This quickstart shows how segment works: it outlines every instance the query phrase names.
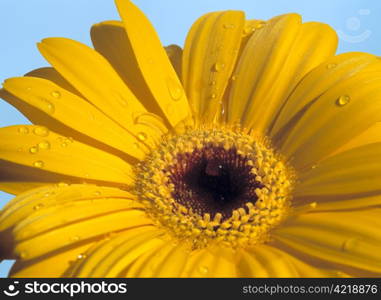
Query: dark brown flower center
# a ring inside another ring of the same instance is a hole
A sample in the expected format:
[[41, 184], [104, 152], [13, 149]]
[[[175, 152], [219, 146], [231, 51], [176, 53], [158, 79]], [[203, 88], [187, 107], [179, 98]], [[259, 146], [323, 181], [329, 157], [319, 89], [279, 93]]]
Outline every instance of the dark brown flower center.
[[208, 213], [213, 218], [218, 213], [222, 213], [222, 220], [231, 217], [234, 210], [245, 206], [245, 203], [250, 202], [254, 205], [258, 199], [254, 190], [265, 187], [255, 179], [256, 175], [253, 171], [253, 167], [248, 164], [248, 158], [238, 154], [236, 147], [226, 150], [223, 146], [207, 145], [200, 149], [196, 149], [190, 153], [181, 153], [177, 155], [175, 163], [168, 168], [170, 181], [174, 186], [174, 190], [172, 196], [178, 203], [195, 212], [201, 215]]

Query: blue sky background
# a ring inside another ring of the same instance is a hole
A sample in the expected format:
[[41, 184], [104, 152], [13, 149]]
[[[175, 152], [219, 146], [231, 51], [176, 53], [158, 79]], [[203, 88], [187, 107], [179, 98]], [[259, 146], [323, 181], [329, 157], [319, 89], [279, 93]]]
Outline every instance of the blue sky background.
[[[358, 51], [368, 52], [381, 56], [381, 1], [365, 0], [324, 0], [316, 1], [294, 0], [205, 0], [182, 1], [172, 0], [135, 0], [134, 2], [144, 11], [154, 25], [164, 45], [175, 43], [182, 45], [191, 24], [201, 15], [211, 11], [231, 9], [243, 10], [248, 18], [265, 20], [273, 16], [289, 12], [296, 12], [302, 15], [304, 21], [321, 21], [329, 24], [340, 34], [339, 52]], [[0, 0], [0, 82], [9, 77], [20, 76], [33, 69], [48, 65], [39, 54], [36, 47], [37, 42], [46, 37], [68, 37], [90, 45], [89, 29], [92, 24], [105, 20], [119, 19], [113, 0]], [[22, 115], [5, 102], [0, 100], [0, 127], [24, 123], [28, 122]], [[0, 277], [6, 276], [11, 262], [7, 261], [0, 263]], [[13, 197], [10, 195], [0, 192], [0, 208]]]

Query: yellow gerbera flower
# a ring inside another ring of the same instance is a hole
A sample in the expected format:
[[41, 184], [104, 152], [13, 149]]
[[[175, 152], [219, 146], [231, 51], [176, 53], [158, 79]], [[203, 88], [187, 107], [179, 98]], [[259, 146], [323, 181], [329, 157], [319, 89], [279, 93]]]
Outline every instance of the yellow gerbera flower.
[[183, 49], [174, 45], [163, 48], [152, 26], [140, 10], [127, 0], [115, 0], [123, 22], [109, 21], [93, 25], [91, 35], [95, 50], [70, 39], [48, 38], [39, 43], [38, 49], [53, 67], [34, 70], [25, 76], [6, 80], [0, 96], [21, 111], [34, 124], [0, 128], [0, 188], [17, 195], [0, 213], [1, 258], [16, 259], [11, 276], [34, 277], [72, 276], [77, 277], [301, 277], [379, 276], [381, 272], [381, 159], [381, 61], [375, 56], [363, 53], [336, 54], [337, 36], [328, 25], [314, 22], [302, 23], [299, 14], [287, 14], [264, 21], [246, 20], [242, 11], [211, 12], [197, 20], [190, 30]]

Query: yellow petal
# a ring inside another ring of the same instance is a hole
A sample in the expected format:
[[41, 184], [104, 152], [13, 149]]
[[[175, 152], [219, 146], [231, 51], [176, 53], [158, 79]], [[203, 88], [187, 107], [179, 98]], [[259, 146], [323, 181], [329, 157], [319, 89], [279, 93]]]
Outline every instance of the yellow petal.
[[377, 122], [381, 121], [381, 103], [379, 100], [381, 93], [381, 63], [379, 63], [376, 70], [361, 72], [336, 84], [321, 95], [303, 112], [301, 116], [288, 132], [284, 133], [284, 138], [278, 145], [280, 152], [288, 158], [295, 168], [299, 169], [310, 166], [316, 163], [364, 131]]
[[182, 68], [182, 59], [183, 51], [181, 47], [177, 45], [173, 44], [172, 45], [166, 46], [165, 49], [169, 59], [170, 59], [172, 65], [179, 79], [181, 80]]
[[230, 77], [234, 67], [238, 53], [240, 47], [244, 22], [244, 13], [240, 11], [226, 11], [208, 14], [202, 17], [192, 26], [185, 43], [183, 57], [183, 82], [192, 108], [195, 114], [196, 119], [213, 120], [226, 111], [222, 99]]
[[151, 226], [144, 226], [146, 227], [133, 228], [125, 232], [116, 235], [116, 236], [97, 245], [91, 249], [86, 254], [86, 258], [77, 268], [73, 275], [79, 277], [116, 277], [130, 264], [139, 256], [164, 243], [158, 236], [163, 233]]
[[163, 240], [162, 243], [154, 246], [146, 252], [141, 254], [137, 259], [130, 263], [126, 268], [120, 275], [127, 278], [153, 278], [153, 272], [152, 267], [153, 263], [158, 261], [157, 252], [161, 252], [161, 256], [164, 252], [167, 253], [174, 247], [170, 247], [168, 244], [166, 245]]
[[[104, 201], [105, 205], [110, 205], [110, 208], [105, 207], [105, 212], [113, 207], [113, 205], [119, 205], [125, 208], [142, 208], [141, 204], [135, 201], [131, 202], [135, 197], [128, 192], [117, 188], [107, 187], [103, 187], [87, 184], [73, 184], [71, 185], [60, 183], [52, 186], [45, 186], [30, 190], [14, 198], [3, 207], [0, 216], [0, 231], [5, 231], [14, 227], [27, 218], [38, 216], [41, 214], [46, 214], [50, 211], [56, 210], [59, 205], [65, 205], [65, 209], [69, 209], [71, 205], [75, 205], [73, 202], [86, 200], [97, 201], [98, 208], [102, 207], [98, 200]], [[77, 214], [68, 218], [79, 217], [83, 217], [83, 215]], [[90, 213], [93, 208], [89, 208], [84, 214]], [[59, 222], [59, 220], [53, 220], [52, 223]], [[77, 203], [83, 205], [82, 201]]]
[[371, 209], [367, 210], [348, 212], [316, 213], [303, 214], [293, 218], [289, 219], [286, 223], [274, 230], [273, 235], [274, 239], [307, 256], [320, 259], [330, 263], [342, 265], [370, 272], [381, 273], [381, 237], [379, 229], [381, 225], [380, 209]]
[[337, 44], [337, 37], [335, 33], [328, 25], [312, 22], [301, 24], [300, 15], [290, 14], [271, 19], [268, 23], [258, 30], [255, 30], [247, 43], [239, 60], [235, 74], [237, 78], [232, 84], [232, 88], [229, 100], [228, 120], [233, 123], [239, 121], [245, 126], [251, 128], [258, 133], [266, 133], [288, 96], [303, 76], [326, 59], [334, 54]]
[[[33, 189], [46, 184], [48, 183], [40, 182], [17, 182], [10, 181], [13, 179], [11, 178], [2, 178], [2, 176], [0, 176], [0, 190], [10, 194], [17, 195], [27, 190]], [[0, 167], [0, 169], [4, 169], [2, 168]]]
[[234, 250], [227, 248], [223, 247], [213, 246], [214, 247], [207, 248], [192, 252], [189, 257], [188, 263], [184, 271], [183, 277], [211, 277], [215, 278], [226, 277], [236, 277], [236, 259]]
[[378, 65], [378, 61], [375, 56], [364, 53], [351, 52], [337, 55], [328, 59], [314, 69], [302, 79], [290, 96], [281, 110], [271, 130], [271, 136], [275, 137], [275, 140], [281, 139], [285, 132], [291, 128], [296, 119], [301, 117], [302, 113], [320, 96], [340, 82], [357, 74], [362, 71], [371, 70], [376, 65]]
[[91, 37], [95, 49], [107, 59], [124, 82], [149, 112], [154, 113], [162, 117], [165, 117], [147, 85], [140, 69], [131, 44], [125, 31], [123, 23], [119, 21], [105, 21], [100, 23], [93, 25], [91, 29]]
[[381, 142], [381, 122], [377, 122], [361, 133], [353, 138], [347, 143], [342, 146], [328, 156], [333, 156], [339, 153], [358, 147], [374, 143], [378, 143]]
[[37, 259], [27, 261], [23, 260], [17, 260], [10, 270], [10, 277], [17, 278], [51, 278], [66, 277], [66, 273], [76, 261], [83, 259], [83, 254], [94, 242], [89, 242], [79, 246], [73, 247], [65, 251], [59, 252], [52, 255], [47, 255]]
[[188, 102], [182, 86], [156, 33], [150, 22], [138, 8], [134, 4], [127, 0], [115, 0], [116, 4], [121, 17], [129, 40], [138, 65], [148, 87], [171, 125], [175, 126], [181, 121], [185, 119], [190, 113]]
[[185, 243], [180, 244], [176, 244], [172, 243], [172, 245], [167, 247], [171, 249], [171, 250], [163, 254], [160, 250], [156, 253], [161, 257], [157, 262], [153, 260], [154, 266], [151, 265], [154, 271], [153, 273], [153, 277], [158, 278], [167, 278], [172, 277], [178, 278], [185, 267], [188, 259], [189, 254], [188, 245]]
[[142, 142], [150, 144], [158, 140], [163, 131], [164, 126], [157, 128], [154, 122], [152, 125], [140, 122], [141, 116], [147, 114], [147, 111], [130, 90], [105, 58], [94, 50], [83, 44], [69, 39], [61, 38], [50, 38], [44, 40], [38, 44], [39, 49], [42, 54], [67, 81], [68, 81], [98, 109], [121, 126], [127, 131], [135, 136], [137, 142]]
[[293, 197], [293, 204], [296, 212], [303, 211], [309, 212], [332, 211], [341, 211], [357, 209], [361, 209], [368, 208], [381, 205], [381, 195], [338, 195], [333, 195], [304, 196], [302, 195]]
[[377, 192], [380, 192], [381, 172], [381, 143], [374, 143], [346, 151], [331, 157], [318, 163], [308, 170], [303, 172], [299, 176], [300, 185], [299, 183], [294, 192], [295, 197], [302, 196], [306, 196], [335, 195], [335, 196]]
[[42, 126], [28, 125], [15, 126], [5, 127], [0, 129], [0, 147], [1, 159], [13, 163], [23, 166], [30, 167], [41, 171], [45, 171], [92, 180], [96, 180], [105, 181], [122, 184], [131, 184], [133, 179], [132, 176], [132, 167], [123, 160], [115, 156], [84, 144], [68, 137], [62, 136], [55, 133]]
[[[62, 208], [62, 213], [55, 212], [42, 215], [37, 219], [29, 218], [22, 222], [14, 229], [15, 241], [16, 242], [15, 253], [20, 257], [26, 259], [31, 259], [86, 240], [95, 237], [99, 237], [100, 239], [109, 233], [113, 232], [150, 224], [151, 222], [145, 215], [144, 211], [133, 209], [119, 209], [112, 211], [112, 204], [110, 210], [101, 212], [101, 208], [97, 211], [96, 207], [81, 218], [69, 217], [78, 213], [83, 213], [92, 206], [91, 201], [84, 202], [79, 210], [80, 203], [66, 208]], [[57, 218], [63, 223], [57, 226], [57, 222], [51, 222]], [[56, 227], [50, 227], [49, 223], [56, 225]], [[108, 205], [103, 204], [103, 208]], [[98, 202], [94, 205], [98, 206]], [[70, 221], [66, 222], [67, 218]]]
[[82, 183], [83, 179], [45, 171], [32, 167], [24, 166], [19, 164], [13, 163], [0, 159], [0, 189], [11, 194], [18, 194], [34, 188], [60, 182]]
[[256, 247], [250, 248], [241, 252], [240, 258], [237, 264], [237, 272], [238, 277], [270, 277], [274, 278], [287, 277], [333, 277], [334, 273], [333, 271], [329, 271], [322, 269], [316, 268], [281, 250], [267, 245], [261, 245]]
[[[45, 119], [35, 118], [31, 115], [31, 121], [41, 125], [45, 125], [54, 131], [56, 120], [69, 128], [64, 133], [69, 134], [73, 133], [85, 142], [90, 143], [89, 139], [94, 139], [104, 145], [99, 145], [92, 143], [95, 147], [99, 147], [107, 151], [108, 145], [139, 159], [144, 158], [143, 145], [136, 140], [136, 138], [110, 119], [89, 103], [76, 95], [69, 92], [50, 81], [43, 79], [31, 77], [9, 78], [4, 83], [3, 88], [42, 113], [46, 114]], [[29, 114], [28, 109], [22, 111], [28, 118]], [[81, 136], [86, 134], [86, 137]]]
[[186, 263], [189, 252], [185, 252], [186, 244], [175, 245], [174, 242], [169, 241], [166, 243], [161, 245], [156, 249], [152, 249], [140, 257], [128, 267], [126, 277], [158, 278], [159, 277], [179, 277]]
[[53, 68], [51, 67], [45, 67], [37, 69], [36, 69], [29, 72], [25, 74], [25, 76], [43, 78], [41, 79], [46, 79], [54, 83], [64, 89], [80, 97], [83, 97], [65, 78]]

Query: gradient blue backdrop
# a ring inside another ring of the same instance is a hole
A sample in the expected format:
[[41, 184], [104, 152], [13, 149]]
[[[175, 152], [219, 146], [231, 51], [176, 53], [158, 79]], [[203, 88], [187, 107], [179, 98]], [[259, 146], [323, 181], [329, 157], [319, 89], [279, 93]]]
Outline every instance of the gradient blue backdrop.
[[[339, 52], [358, 51], [365, 51], [381, 56], [381, 1], [363, 0], [321, 0], [316, 2], [301, 0], [207, 0], [180, 1], [174, 0], [135, 0], [134, 2], [145, 12], [155, 26], [164, 45], [174, 43], [182, 45], [189, 27], [199, 16], [210, 11], [232, 9], [245, 10], [247, 18], [267, 19], [275, 15], [291, 12], [300, 13], [305, 21], [321, 21], [329, 24], [340, 33]], [[119, 19], [113, 0], [0, 0], [0, 82], [9, 77], [19, 76], [33, 69], [48, 65], [39, 54], [35, 45], [39, 41], [46, 37], [68, 37], [90, 45], [89, 29], [92, 24], [105, 20]], [[29, 122], [10, 105], [0, 100], [0, 127]], [[6, 277], [11, 261], [4, 261], [0, 266], [0, 277]], [[13, 196], [0, 192], [0, 208]]]

